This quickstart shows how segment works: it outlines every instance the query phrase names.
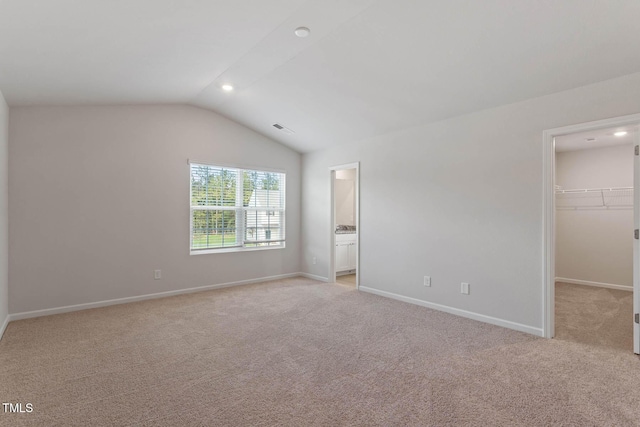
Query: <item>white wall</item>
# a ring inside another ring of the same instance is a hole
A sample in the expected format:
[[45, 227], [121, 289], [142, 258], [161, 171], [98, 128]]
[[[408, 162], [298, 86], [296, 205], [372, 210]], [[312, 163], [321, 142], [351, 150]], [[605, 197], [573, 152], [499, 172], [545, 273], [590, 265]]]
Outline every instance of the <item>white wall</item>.
[[[556, 276], [560, 278], [617, 285], [633, 286], [633, 209], [582, 209], [576, 210], [557, 209], [556, 214]], [[563, 152], [556, 153], [556, 184], [565, 189], [628, 187], [633, 187], [633, 145]]]
[[9, 109], [0, 91], [0, 339], [8, 320], [8, 225], [8, 147]]
[[[302, 208], [303, 270], [314, 275], [328, 277], [329, 235], [331, 229], [328, 197], [329, 175], [327, 167], [360, 161], [360, 285], [402, 296], [512, 322], [506, 325], [542, 334], [543, 284], [543, 232], [542, 227], [543, 155], [542, 132], [546, 129], [640, 112], [640, 73], [612, 80], [563, 92], [408, 129], [332, 149], [309, 153], [303, 156], [303, 204]], [[460, 295], [461, 281], [471, 282], [471, 295]], [[432, 276], [432, 287], [423, 287], [423, 275]], [[315, 255], [317, 264], [311, 262]]]
[[[11, 217], [9, 271], [9, 312], [16, 313], [156, 293], [298, 272], [300, 245], [300, 154], [215, 113], [190, 106], [114, 106], [110, 107], [16, 107], [11, 110], [9, 139], [10, 179], [9, 213]], [[218, 164], [281, 169], [287, 171], [287, 249], [189, 256], [189, 169], [187, 159]], [[162, 269], [162, 280], [153, 280], [153, 269]]]

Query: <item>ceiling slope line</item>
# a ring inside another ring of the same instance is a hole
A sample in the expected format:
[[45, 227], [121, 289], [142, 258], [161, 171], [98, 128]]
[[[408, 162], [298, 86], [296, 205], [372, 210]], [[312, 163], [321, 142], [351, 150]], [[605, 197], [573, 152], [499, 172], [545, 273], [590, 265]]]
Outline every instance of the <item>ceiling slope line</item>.
[[[276, 28], [217, 77], [195, 97], [189, 103], [196, 106], [213, 110], [232, 99], [229, 93], [223, 92], [220, 86], [223, 82], [231, 84], [237, 89], [233, 92], [241, 92], [274, 71], [293, 60], [303, 52], [361, 14], [373, 5], [376, 0], [362, 0], [347, 2], [336, 0], [325, 0], [320, 2], [310, 2], [299, 8]], [[311, 36], [306, 38], [295, 37], [294, 30], [301, 25], [311, 28]]]

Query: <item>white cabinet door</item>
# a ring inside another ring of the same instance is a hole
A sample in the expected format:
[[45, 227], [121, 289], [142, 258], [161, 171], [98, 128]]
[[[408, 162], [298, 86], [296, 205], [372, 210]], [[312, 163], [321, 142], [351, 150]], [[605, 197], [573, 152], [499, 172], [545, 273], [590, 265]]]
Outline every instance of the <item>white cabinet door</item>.
[[335, 268], [336, 272], [344, 271], [349, 269], [349, 247], [350, 249], [349, 243], [345, 242], [336, 243], [335, 258], [335, 262], [336, 266]]
[[356, 268], [356, 252], [357, 247], [356, 243], [353, 242], [349, 244], [348, 257], [348, 269], [351, 270], [355, 270]]

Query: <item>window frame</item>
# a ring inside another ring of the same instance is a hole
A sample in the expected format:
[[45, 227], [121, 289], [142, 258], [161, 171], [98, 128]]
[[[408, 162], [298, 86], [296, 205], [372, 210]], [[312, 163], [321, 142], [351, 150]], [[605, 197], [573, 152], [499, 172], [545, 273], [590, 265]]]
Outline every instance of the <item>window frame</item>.
[[[189, 172], [189, 251], [190, 255], [199, 255], [217, 253], [242, 252], [248, 251], [280, 249], [286, 248], [286, 181], [287, 175], [286, 171], [270, 168], [241, 166], [188, 160]], [[199, 166], [236, 171], [236, 206], [193, 206], [192, 170], [192, 166]], [[236, 242], [241, 241], [234, 246], [198, 249], [193, 247], [193, 233], [194, 210], [204, 211], [209, 210], [228, 210], [236, 212]], [[243, 206], [243, 178], [244, 172], [275, 173], [283, 175], [278, 185], [281, 185], [282, 208]], [[245, 241], [245, 222], [249, 211], [258, 212], [265, 211], [275, 213], [280, 212], [280, 227], [283, 238], [278, 240], [258, 241]], [[265, 242], [280, 243], [264, 246], [250, 246], [255, 244]]]

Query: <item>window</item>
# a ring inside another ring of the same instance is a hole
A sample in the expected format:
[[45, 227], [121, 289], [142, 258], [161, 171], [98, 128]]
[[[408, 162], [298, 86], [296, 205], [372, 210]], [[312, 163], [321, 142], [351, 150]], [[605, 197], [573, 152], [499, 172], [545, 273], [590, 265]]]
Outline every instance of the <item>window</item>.
[[285, 174], [283, 173], [223, 167], [191, 163], [190, 167], [191, 183], [191, 253], [223, 251], [235, 251], [252, 249], [285, 247]]

